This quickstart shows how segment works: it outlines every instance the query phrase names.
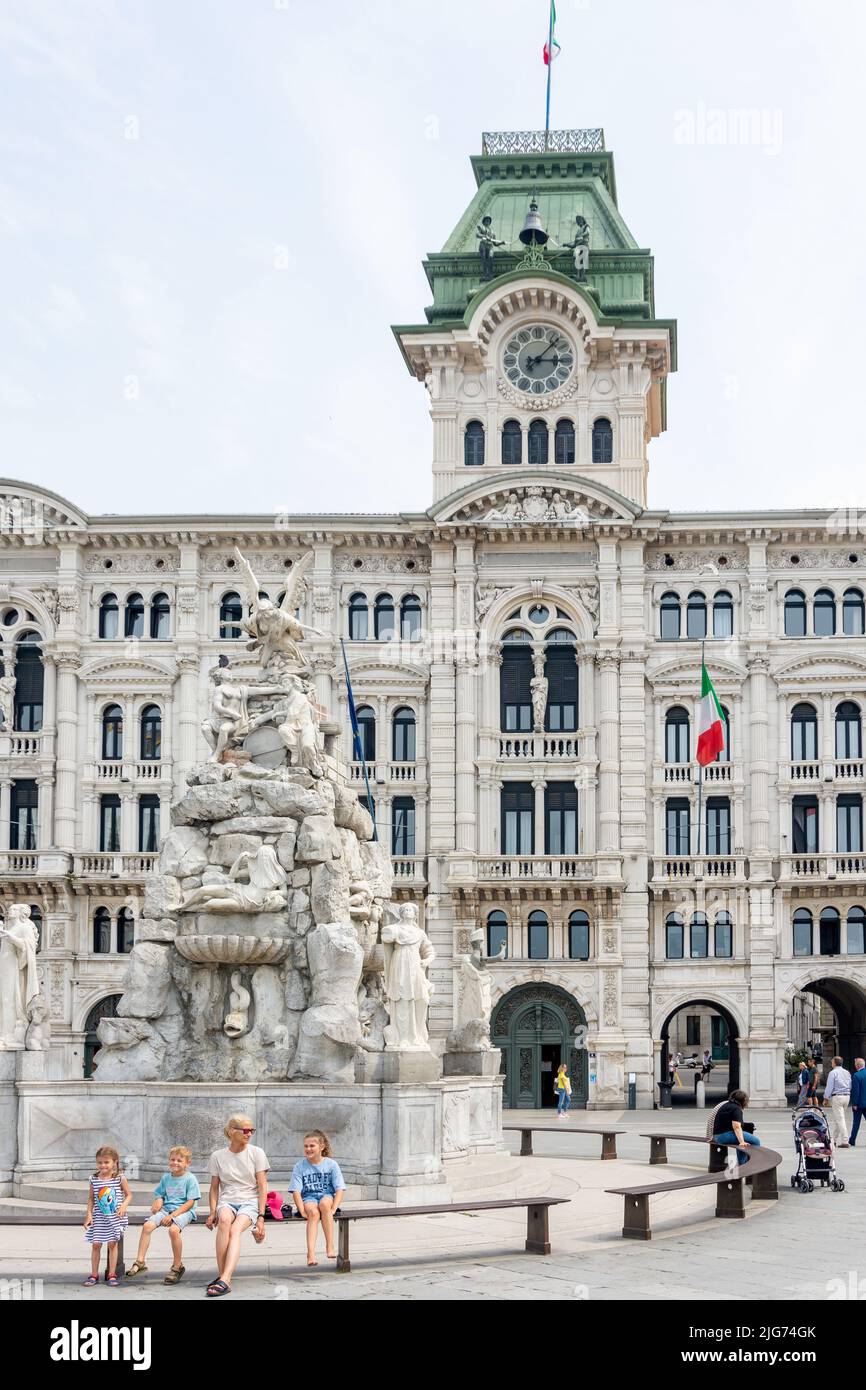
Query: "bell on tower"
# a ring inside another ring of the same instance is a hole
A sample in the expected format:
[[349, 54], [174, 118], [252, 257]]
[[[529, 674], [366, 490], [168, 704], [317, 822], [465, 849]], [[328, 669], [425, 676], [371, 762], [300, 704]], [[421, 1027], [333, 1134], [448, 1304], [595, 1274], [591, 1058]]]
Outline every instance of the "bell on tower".
[[519, 234], [520, 241], [528, 247], [542, 247], [549, 241], [549, 235], [544, 226], [538, 210], [538, 204], [533, 194], [530, 202], [529, 209], [525, 219], [523, 227]]

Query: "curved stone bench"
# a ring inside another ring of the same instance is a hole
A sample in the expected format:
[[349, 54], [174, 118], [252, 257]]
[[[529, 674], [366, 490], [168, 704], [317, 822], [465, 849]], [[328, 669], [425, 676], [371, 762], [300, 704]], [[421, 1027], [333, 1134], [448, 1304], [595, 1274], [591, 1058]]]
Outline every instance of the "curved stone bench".
[[[751, 1147], [749, 1151], [747, 1161], [739, 1166], [737, 1175], [730, 1177], [725, 1171], [703, 1173], [691, 1177], [627, 1188], [605, 1189], [610, 1193], [624, 1196], [624, 1221], [622, 1232], [624, 1238], [648, 1240], [651, 1236], [649, 1213], [649, 1198], [657, 1194], [713, 1185], [717, 1187], [716, 1217], [729, 1218], [741, 1218], [745, 1216], [745, 1180], [752, 1178], [752, 1197], [757, 1200], [775, 1200], [778, 1196], [775, 1170], [782, 1163], [782, 1155], [766, 1147]], [[711, 1143], [704, 1138], [693, 1137], [695, 1142]], [[689, 1137], [668, 1135], [667, 1138]], [[736, 1148], [735, 1144], [723, 1147]]]

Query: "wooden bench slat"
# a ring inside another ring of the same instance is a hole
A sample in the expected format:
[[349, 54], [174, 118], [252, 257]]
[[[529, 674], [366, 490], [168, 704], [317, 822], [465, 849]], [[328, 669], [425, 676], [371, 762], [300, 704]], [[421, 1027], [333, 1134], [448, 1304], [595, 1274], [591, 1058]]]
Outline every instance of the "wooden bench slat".
[[[727, 1171], [703, 1173], [692, 1177], [626, 1188], [605, 1189], [613, 1195], [622, 1195], [624, 1200], [623, 1238], [650, 1239], [649, 1197], [656, 1194], [712, 1185], [717, 1187], [716, 1217], [745, 1217], [745, 1182], [751, 1179], [753, 1200], [775, 1200], [778, 1196], [776, 1169], [782, 1162], [782, 1156], [769, 1148], [754, 1146], [749, 1148], [746, 1162], [738, 1165], [738, 1172], [731, 1176]], [[684, 1138], [688, 1136], [652, 1134], [640, 1137], [650, 1137], [653, 1142], [650, 1162], [667, 1161], [653, 1156], [660, 1141], [662, 1145], [669, 1138]], [[698, 1142], [713, 1145], [715, 1149], [739, 1147], [731, 1144], [721, 1144], [702, 1136]]]
[[343, 1209], [335, 1218], [336, 1222], [342, 1221], [414, 1215], [511, 1208], [533, 1206], [549, 1206], [569, 1202], [570, 1198], [533, 1197], [525, 1199], [507, 1199], [444, 1204], [433, 1204], [418, 1206], [402, 1206], [394, 1205], [363, 1210]]

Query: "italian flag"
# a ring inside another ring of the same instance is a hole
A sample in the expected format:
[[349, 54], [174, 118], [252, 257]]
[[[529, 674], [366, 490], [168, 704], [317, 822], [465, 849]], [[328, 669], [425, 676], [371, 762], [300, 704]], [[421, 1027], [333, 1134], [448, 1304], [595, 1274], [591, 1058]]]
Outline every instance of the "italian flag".
[[705, 665], [702, 660], [701, 699], [698, 714], [698, 735], [696, 753], [697, 762], [703, 767], [715, 761], [722, 750], [724, 745], [723, 713]]
[[555, 32], [556, 13], [554, 0], [551, 0], [550, 32], [551, 38], [551, 43], [545, 42], [543, 49], [543, 60], [545, 65], [549, 65], [558, 55], [561, 49], [555, 37]]

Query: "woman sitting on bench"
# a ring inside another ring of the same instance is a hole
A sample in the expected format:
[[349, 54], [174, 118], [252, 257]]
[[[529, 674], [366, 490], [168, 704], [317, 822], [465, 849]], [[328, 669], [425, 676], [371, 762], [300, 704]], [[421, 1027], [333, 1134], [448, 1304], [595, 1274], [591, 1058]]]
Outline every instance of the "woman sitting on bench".
[[737, 1157], [740, 1164], [747, 1162], [747, 1147], [750, 1145], [760, 1147], [760, 1140], [752, 1133], [745, 1132], [743, 1126], [743, 1111], [750, 1101], [745, 1091], [737, 1089], [730, 1092], [727, 1101], [718, 1107], [713, 1116], [713, 1139], [722, 1144], [738, 1145]]

